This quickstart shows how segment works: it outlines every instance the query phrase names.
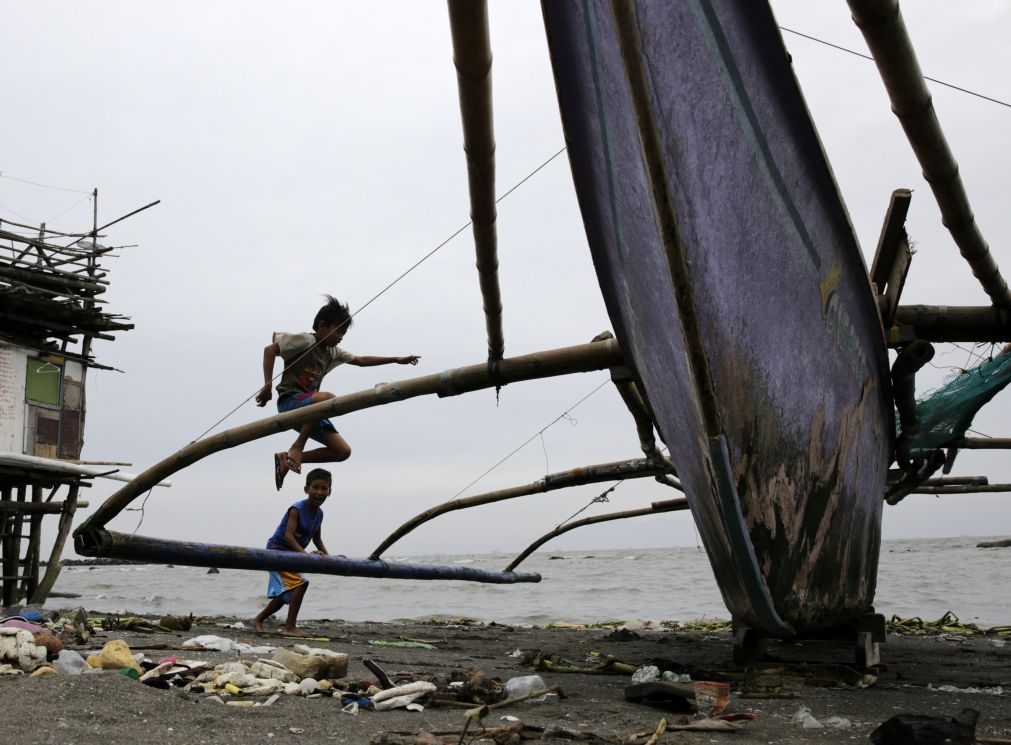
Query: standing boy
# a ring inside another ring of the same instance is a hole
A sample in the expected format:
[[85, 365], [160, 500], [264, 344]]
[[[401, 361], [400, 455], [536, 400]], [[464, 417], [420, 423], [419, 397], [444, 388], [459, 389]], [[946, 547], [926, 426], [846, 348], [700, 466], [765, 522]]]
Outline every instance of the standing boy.
[[[315, 316], [312, 333], [275, 333], [271, 344], [264, 348], [263, 363], [264, 385], [256, 397], [257, 406], [265, 406], [272, 396], [271, 386], [275, 361], [279, 355], [284, 361], [284, 369], [278, 386], [278, 411], [282, 413], [334, 398], [335, 394], [319, 391], [325, 373], [344, 363], [362, 367], [390, 364], [417, 364], [420, 357], [416, 355], [399, 357], [361, 356], [352, 355], [338, 347], [352, 323], [348, 307], [331, 296], [325, 295], [327, 302]], [[340, 462], [350, 457], [351, 448], [328, 418], [297, 428], [299, 435], [287, 452], [276, 453], [274, 457], [275, 486], [279, 491], [288, 470], [300, 473], [302, 463]], [[303, 449], [310, 437], [324, 446], [307, 452]]]
[[[315, 546], [317, 555], [329, 555], [321, 539], [320, 530], [324, 514], [321, 507], [330, 494], [332, 478], [328, 471], [318, 468], [308, 473], [304, 490], [307, 498], [289, 507], [277, 528], [267, 543], [266, 548], [276, 550], [309, 553], [306, 549], [311, 541]], [[284, 605], [288, 605], [287, 619], [283, 629], [285, 635], [303, 637], [308, 635], [297, 628], [297, 618], [309, 581], [300, 573], [283, 571], [270, 571], [267, 594], [270, 599], [267, 605], [252, 622], [253, 628], [260, 633], [264, 630], [264, 622]]]

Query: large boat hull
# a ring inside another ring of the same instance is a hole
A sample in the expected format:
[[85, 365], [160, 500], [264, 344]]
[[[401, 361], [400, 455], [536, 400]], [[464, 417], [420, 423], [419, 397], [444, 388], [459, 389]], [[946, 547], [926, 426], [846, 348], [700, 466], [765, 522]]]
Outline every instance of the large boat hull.
[[571, 166], [594, 264], [610, 316], [682, 482], [725, 602], [735, 619], [778, 636], [845, 623], [862, 614], [873, 602], [892, 417], [884, 341], [865, 265], [769, 8], [763, 3], [654, 0], [636, 4], [548, 0], [543, 8]]

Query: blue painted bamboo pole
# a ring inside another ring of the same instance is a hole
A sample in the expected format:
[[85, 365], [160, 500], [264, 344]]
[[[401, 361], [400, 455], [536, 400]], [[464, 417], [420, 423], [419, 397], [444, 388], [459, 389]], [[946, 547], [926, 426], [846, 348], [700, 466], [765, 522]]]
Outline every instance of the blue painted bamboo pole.
[[166, 563], [193, 566], [256, 570], [291, 571], [348, 576], [426, 580], [455, 580], [502, 584], [541, 581], [540, 574], [490, 571], [468, 567], [399, 563], [380, 560], [357, 559], [284, 551], [189, 542], [123, 534], [100, 529], [75, 537], [75, 550], [81, 555], [155, 563]]

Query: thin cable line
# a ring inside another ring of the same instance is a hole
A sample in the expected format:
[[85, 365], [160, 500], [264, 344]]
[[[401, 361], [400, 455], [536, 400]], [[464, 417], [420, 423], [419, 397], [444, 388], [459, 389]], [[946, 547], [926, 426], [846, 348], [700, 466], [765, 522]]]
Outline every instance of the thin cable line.
[[88, 193], [69, 207], [54, 217], [44, 221], [48, 224], [54, 222], [61, 217], [85, 201], [92, 198], [93, 194]]
[[0, 205], [0, 209], [2, 209], [13, 214], [26, 221], [29, 221], [30, 219], [10, 208]]
[[43, 188], [91, 195], [93, 191], [86, 191], [64, 187], [50, 185], [32, 181], [9, 176], [9, 175], [0, 172], [0, 178], [4, 178], [13, 181]]
[[521, 444], [468, 484], [451, 497], [444, 501], [447, 502], [457, 498], [471, 487], [500, 466], [542, 434], [546, 430], [564, 418], [569, 412], [577, 407], [605, 386], [610, 383], [610, 376], [606, 380], [580, 399], [561, 414], [535, 433]]
[[[349, 321], [353, 319], [433, 255], [473, 224], [472, 221], [467, 221], [451, 235], [422, 257], [381, 290], [351, 315]], [[500, 202], [565, 151], [568, 147], [564, 147], [551, 156], [496, 200], [496, 205]], [[194, 442], [202, 438], [230, 417], [259, 393], [259, 387], [220, 419], [191, 441]], [[322, 342], [319, 340], [303, 352], [294, 362], [308, 354]], [[283, 374], [283, 367], [281, 371], [271, 378], [271, 385]]]
[[[873, 57], [829, 42], [824, 40], [786, 27], [778, 27], [782, 30], [852, 55], [873, 61]], [[982, 99], [1011, 109], [1011, 104], [941, 80], [924, 75], [924, 79]]]

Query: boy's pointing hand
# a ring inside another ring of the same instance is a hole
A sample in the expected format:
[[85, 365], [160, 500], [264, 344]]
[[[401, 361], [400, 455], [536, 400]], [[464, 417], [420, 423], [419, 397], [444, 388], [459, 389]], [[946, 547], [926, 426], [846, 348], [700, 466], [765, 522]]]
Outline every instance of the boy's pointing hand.
[[399, 364], [404, 364], [417, 365], [419, 360], [420, 360], [420, 356], [416, 355], [409, 356], [398, 357], [395, 361]]

